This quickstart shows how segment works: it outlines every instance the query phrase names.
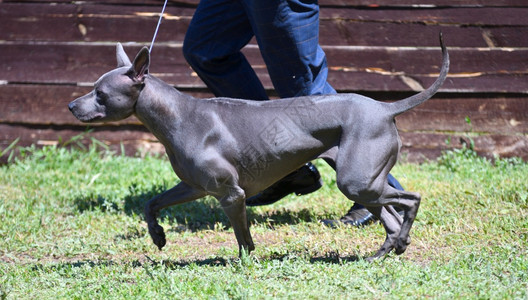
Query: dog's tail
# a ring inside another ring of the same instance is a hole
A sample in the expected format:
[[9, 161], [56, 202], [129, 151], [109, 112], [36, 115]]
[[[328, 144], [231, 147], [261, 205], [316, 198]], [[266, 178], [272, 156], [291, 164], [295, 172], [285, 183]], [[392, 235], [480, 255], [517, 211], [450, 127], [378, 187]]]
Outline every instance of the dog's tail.
[[444, 44], [442, 33], [440, 33], [440, 42], [443, 56], [443, 60], [439, 77], [436, 80], [430, 87], [423, 91], [417, 94], [399, 101], [394, 102], [390, 104], [393, 115], [396, 116], [413, 108], [419, 105], [432, 97], [438, 90], [442, 85], [446, 79], [449, 68], [450, 61], [448, 52]]

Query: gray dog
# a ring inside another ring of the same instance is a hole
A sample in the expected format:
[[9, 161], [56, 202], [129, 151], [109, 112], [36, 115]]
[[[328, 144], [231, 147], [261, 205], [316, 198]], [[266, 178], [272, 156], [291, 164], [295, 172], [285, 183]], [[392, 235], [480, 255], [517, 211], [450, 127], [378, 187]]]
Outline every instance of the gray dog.
[[[225, 98], [197, 99], [181, 93], [171, 86], [149, 74], [150, 55], [147, 48], [142, 48], [131, 63], [121, 45], [117, 45], [117, 68], [103, 75], [96, 83], [92, 92], [71, 102], [69, 108], [75, 117], [83, 122], [102, 122], [122, 120], [134, 114], [164, 145], [174, 171], [181, 180], [179, 184], [150, 200], [144, 210], [149, 232], [155, 244], [161, 249], [166, 243], [165, 233], [155, 218], [161, 209], [210, 195], [218, 199], [233, 227], [240, 250], [253, 251], [254, 246], [247, 221], [245, 199], [263, 190], [306, 163], [317, 158], [325, 158], [336, 170], [337, 186], [346, 197], [363, 205], [380, 220], [386, 231], [386, 239], [380, 249], [368, 260], [383, 256], [394, 249], [397, 254], [402, 254], [410, 243], [409, 233], [418, 210], [421, 198], [417, 193], [397, 190], [388, 185], [387, 176], [397, 160], [401, 144], [394, 118], [431, 98], [445, 81], [449, 67], [449, 56], [440, 35], [443, 60], [440, 75], [431, 87], [411, 97], [392, 103], [384, 103], [356, 94], [344, 94], [309, 96], [269, 101], [254, 101]], [[396, 206], [404, 210], [403, 219], [391, 206]]]

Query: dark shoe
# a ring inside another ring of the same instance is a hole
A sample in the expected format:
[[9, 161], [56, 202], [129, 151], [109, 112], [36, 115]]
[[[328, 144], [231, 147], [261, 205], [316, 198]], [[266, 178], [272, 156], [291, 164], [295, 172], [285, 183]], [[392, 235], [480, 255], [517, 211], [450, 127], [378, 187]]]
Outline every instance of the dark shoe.
[[377, 218], [367, 210], [364, 206], [355, 203], [349, 210], [341, 219], [337, 220], [332, 220], [328, 219], [320, 221], [325, 225], [331, 227], [336, 227], [341, 224], [359, 227], [365, 226], [370, 224], [377, 220]]
[[371, 224], [378, 219], [372, 214], [363, 206], [359, 204], [355, 203], [344, 216], [340, 220], [343, 224], [348, 225], [359, 227], [365, 226]]
[[320, 174], [314, 165], [308, 162], [307, 164], [282, 179], [263, 191], [256, 195], [247, 199], [246, 200], [246, 206], [255, 206], [268, 205], [276, 202], [289, 194], [294, 193], [297, 195], [304, 195], [315, 191], [321, 187], [322, 183], [320, 178]]
[[[326, 219], [321, 221], [324, 225], [335, 228], [341, 224], [359, 227], [362, 227], [373, 223], [378, 220], [375, 216], [368, 211], [364, 206], [355, 203], [346, 214], [341, 219], [337, 220]], [[403, 211], [395, 206], [395, 210], [403, 217]]]

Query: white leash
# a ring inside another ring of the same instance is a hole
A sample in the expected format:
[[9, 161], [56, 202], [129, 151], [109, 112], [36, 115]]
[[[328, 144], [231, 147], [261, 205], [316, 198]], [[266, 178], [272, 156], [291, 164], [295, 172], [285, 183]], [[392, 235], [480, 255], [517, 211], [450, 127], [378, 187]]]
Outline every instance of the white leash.
[[149, 53], [151, 53], [158, 31], [159, 28], [162, 20], [163, 18], [164, 13], [167, 3], [168, 0], [165, 0], [161, 13], [159, 19], [158, 23], [156, 27], [154, 35], [149, 49]]

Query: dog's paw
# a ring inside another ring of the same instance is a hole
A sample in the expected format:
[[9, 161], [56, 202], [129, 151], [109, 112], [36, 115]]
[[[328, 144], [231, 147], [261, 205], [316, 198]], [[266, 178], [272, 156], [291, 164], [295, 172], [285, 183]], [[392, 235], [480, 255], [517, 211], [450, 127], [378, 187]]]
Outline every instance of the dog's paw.
[[366, 257], [365, 260], [366, 262], [371, 263], [380, 258], [379, 256], [374, 255], [372, 256]]
[[399, 255], [405, 252], [407, 247], [411, 242], [411, 238], [409, 236], [405, 239], [398, 239], [395, 246], [395, 252], [398, 256]]
[[387, 255], [394, 247], [392, 244], [389, 244], [385, 243], [374, 255], [366, 258], [365, 260], [370, 263], [377, 259], [381, 258]]
[[160, 250], [165, 246], [166, 242], [166, 238], [163, 227], [156, 223], [149, 223], [148, 227], [149, 233], [154, 243], [158, 248]]

